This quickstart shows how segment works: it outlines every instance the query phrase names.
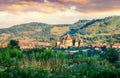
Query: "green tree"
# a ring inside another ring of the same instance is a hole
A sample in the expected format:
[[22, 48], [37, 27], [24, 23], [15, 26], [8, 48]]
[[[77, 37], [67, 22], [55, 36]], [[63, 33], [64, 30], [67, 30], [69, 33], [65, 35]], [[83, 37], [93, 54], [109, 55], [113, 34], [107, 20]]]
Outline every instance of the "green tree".
[[53, 51], [49, 50], [46, 50], [40, 54], [41, 58], [46, 59], [52, 58], [55, 57], [55, 53]]
[[104, 58], [108, 60], [109, 62], [114, 63], [119, 60], [119, 53], [116, 49], [112, 48], [108, 48], [104, 55]]
[[22, 55], [22, 51], [18, 49], [15, 48], [11, 50], [10, 51], [11, 58], [16, 58], [14, 57], [20, 58]]
[[19, 41], [14, 40], [10, 40], [9, 45], [8, 43], [8, 47], [13, 48], [19, 48], [17, 49], [21, 48], [19, 46]]

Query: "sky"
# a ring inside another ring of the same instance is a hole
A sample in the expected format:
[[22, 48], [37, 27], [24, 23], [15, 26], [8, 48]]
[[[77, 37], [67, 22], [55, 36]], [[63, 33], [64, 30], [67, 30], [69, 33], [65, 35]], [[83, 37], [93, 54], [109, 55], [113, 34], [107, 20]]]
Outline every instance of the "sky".
[[90, 20], [93, 19], [102, 18], [110, 16], [120, 16], [120, 0], [0, 0], [0, 28], [6, 28], [10, 27], [14, 25], [26, 23], [33, 22], [40, 22], [50, 24], [72, 24], [78, 21], [78, 20], [82, 20], [86, 19]]

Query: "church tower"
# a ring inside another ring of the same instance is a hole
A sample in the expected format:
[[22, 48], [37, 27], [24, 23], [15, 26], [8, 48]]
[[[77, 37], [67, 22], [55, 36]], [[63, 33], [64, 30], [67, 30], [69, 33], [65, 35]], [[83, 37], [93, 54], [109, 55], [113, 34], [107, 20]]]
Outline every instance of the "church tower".
[[79, 38], [76, 38], [75, 41], [75, 47], [79, 47], [80, 42]]
[[56, 40], [56, 45], [59, 46], [60, 46], [60, 42], [61, 44], [59, 36]]
[[64, 40], [64, 42], [63, 42], [66, 47], [68, 47], [73, 46], [72, 39], [70, 35], [68, 33]]
[[80, 45], [81, 47], [85, 45], [86, 44], [84, 44], [82, 39], [80, 39]]

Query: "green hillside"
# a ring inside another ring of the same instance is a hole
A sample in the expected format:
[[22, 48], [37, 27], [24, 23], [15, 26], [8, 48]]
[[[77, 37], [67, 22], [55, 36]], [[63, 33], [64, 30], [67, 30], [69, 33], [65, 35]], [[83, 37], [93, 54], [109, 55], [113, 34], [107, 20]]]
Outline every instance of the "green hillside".
[[45, 41], [56, 40], [54, 39], [58, 36], [60, 36], [64, 34], [68, 31], [69, 31], [69, 26], [71, 26], [67, 24], [61, 25], [50, 25], [42, 23], [34, 22], [30, 23], [29, 23], [18, 25], [16, 25], [12, 27], [3, 29], [0, 29], [0, 36], [1, 38], [9, 35], [9, 36], [8, 40], [15, 39], [22, 39], [27, 38], [39, 41]]
[[83, 38], [84, 42], [91, 43], [102, 43], [100, 42], [105, 43], [103, 42], [111, 43], [120, 42], [120, 16], [114, 16], [110, 17], [107, 17], [103, 19], [87, 20], [80, 20], [77, 22], [73, 24], [69, 25], [70, 24], [56, 25], [50, 25], [48, 24], [35, 22], [29, 23], [18, 25], [16, 25], [12, 27], [4, 29], [0, 29], [0, 36], [1, 38], [6, 36], [7, 34], [8, 38], [7, 40], [15, 39], [28, 38], [33, 39], [39, 41], [49, 41], [54, 40], [59, 36], [63, 37], [68, 33], [72, 35], [72, 36], [76, 36], [76, 35], [80, 34], [81, 38]]
[[106, 42], [110, 43], [108, 42], [120, 42], [120, 16], [115, 16], [113, 17], [109, 17], [102, 19], [98, 19], [90, 21], [81, 27], [80, 27], [78, 31], [77, 30], [75, 34], [80, 33], [83, 38], [85, 38], [85, 39], [88, 43], [90, 41], [91, 42], [92, 40], [92, 44], [94, 42], [98, 43], [99, 42], [104, 42], [102, 43]]
[[50, 33], [49, 30], [50, 32], [50, 27], [52, 26], [42, 23], [33, 22], [31, 23], [24, 24], [18, 25], [16, 25], [12, 27], [6, 29], [2, 29], [0, 30], [0, 34], [7, 33], [5, 34], [9, 34], [12, 35], [8, 38], [10, 39], [14, 38], [17, 39], [26, 37], [35, 39], [44, 37], [45, 36]]

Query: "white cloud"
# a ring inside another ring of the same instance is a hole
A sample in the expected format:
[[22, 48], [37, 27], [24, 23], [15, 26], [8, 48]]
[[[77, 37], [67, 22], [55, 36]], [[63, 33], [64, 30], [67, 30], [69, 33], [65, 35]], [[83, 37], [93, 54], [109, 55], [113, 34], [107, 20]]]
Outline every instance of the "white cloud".
[[15, 14], [2, 11], [0, 13], [0, 28], [5, 28], [18, 24], [33, 22], [41, 22], [51, 24], [71, 24], [75, 22], [76, 22], [81, 19], [81, 20], [84, 19], [92, 19], [101, 18], [114, 15], [120, 15], [120, 11], [107, 12], [97, 13], [92, 13], [94, 14], [88, 13], [84, 13], [78, 12], [72, 9], [73, 10], [69, 9], [67, 9], [63, 11], [58, 11], [53, 13], [49, 13], [33, 12], [23, 12], [15, 13]]

